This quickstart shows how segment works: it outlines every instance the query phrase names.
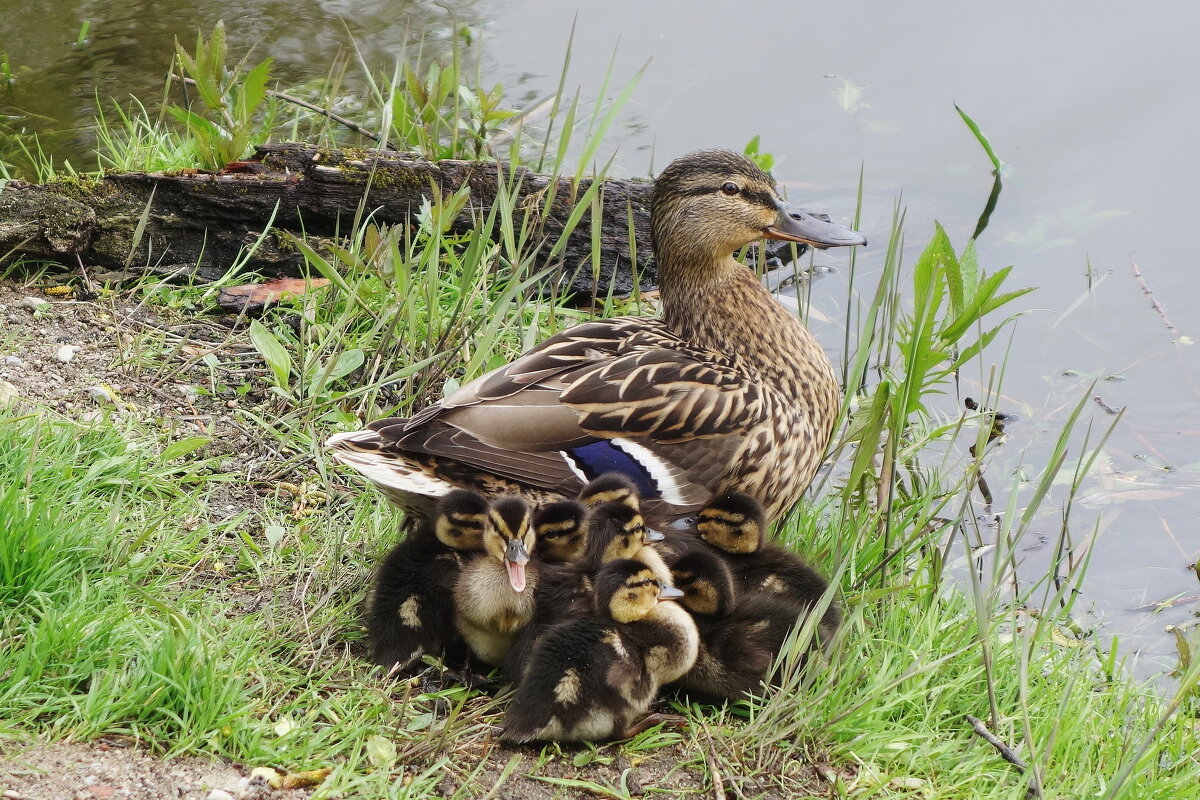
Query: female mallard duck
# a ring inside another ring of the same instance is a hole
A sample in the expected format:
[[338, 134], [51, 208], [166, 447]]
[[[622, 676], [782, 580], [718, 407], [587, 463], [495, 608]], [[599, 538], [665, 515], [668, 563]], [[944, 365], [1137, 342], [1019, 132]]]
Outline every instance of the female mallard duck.
[[360, 431], [336, 434], [327, 441], [335, 457], [359, 470], [395, 502], [418, 516], [428, 516], [434, 498], [458, 486], [489, 494], [519, 493], [535, 504], [575, 495], [589, 479], [609, 470], [623, 473], [636, 483], [647, 514], [656, 525], [676, 520], [702, 507], [713, 494], [735, 489], [754, 495], [773, 519], [793, 504], [807, 487], [823, 455], [838, 410], [838, 383], [828, 357], [796, 316], [781, 305], [731, 253], [763, 237], [827, 247], [866, 244], [861, 234], [783, 202], [771, 177], [746, 158], [730, 151], [710, 150], [683, 156], [664, 169], [655, 182], [651, 203], [651, 231], [661, 292], [662, 318], [622, 317], [585, 323], [560, 332], [508, 364], [472, 382], [410, 418], [382, 419]]
[[[758, 593], [807, 608], [816, 607], [829, 585], [820, 574], [794, 553], [770, 540], [763, 506], [750, 495], [730, 491], [714, 498], [697, 514], [696, 529], [699, 538], [720, 551], [733, 576], [739, 594]], [[835, 604], [830, 603], [820, 623], [819, 632], [823, 641], [828, 641], [840, 623], [840, 612]]]
[[696, 550], [680, 558], [671, 568], [675, 587], [684, 593], [680, 603], [694, 616], [700, 637], [699, 651], [693, 667], [680, 679], [681, 685], [691, 693], [718, 700], [736, 700], [759, 689], [763, 681], [768, 679], [776, 657], [794, 627], [804, 622], [812, 608], [764, 595], [738, 595], [729, 567], [713, 552]]
[[487, 523], [483, 532], [483, 551], [462, 568], [454, 588], [454, 623], [473, 653], [488, 664], [501, 665], [516, 633], [532, 619], [534, 611], [534, 593], [538, 580], [538, 565], [529, 558], [535, 543], [530, 507], [517, 496], [505, 496], [493, 501], [487, 510]]
[[368, 605], [367, 628], [372, 660], [389, 671], [406, 671], [422, 654], [437, 655], [452, 645], [455, 639], [452, 606], [445, 601], [452, 594], [466, 554], [483, 549], [483, 535], [487, 519], [488, 503], [480, 494], [456, 489], [440, 499], [435, 519], [425, 522], [387, 554], [378, 568]]
[[596, 577], [595, 614], [569, 619], [549, 629], [531, 653], [524, 680], [519, 683], [503, 724], [503, 738], [519, 743], [545, 739], [564, 740], [601, 740], [625, 735], [637, 716], [645, 714], [661, 686], [682, 676], [691, 666], [697, 654], [698, 638], [696, 627], [689, 614], [674, 603], [659, 602], [680, 596], [678, 590], [662, 585], [649, 567], [635, 560], [618, 560], [605, 565]]

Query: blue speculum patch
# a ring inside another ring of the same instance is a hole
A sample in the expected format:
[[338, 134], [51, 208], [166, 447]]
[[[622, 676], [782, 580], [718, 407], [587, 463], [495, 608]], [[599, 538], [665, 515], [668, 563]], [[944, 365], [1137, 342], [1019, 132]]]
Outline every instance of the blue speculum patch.
[[646, 466], [607, 439], [575, 448], [563, 452], [586, 477], [589, 481], [607, 472], [619, 472], [632, 480], [641, 496], [645, 498], [659, 498], [660, 493]]

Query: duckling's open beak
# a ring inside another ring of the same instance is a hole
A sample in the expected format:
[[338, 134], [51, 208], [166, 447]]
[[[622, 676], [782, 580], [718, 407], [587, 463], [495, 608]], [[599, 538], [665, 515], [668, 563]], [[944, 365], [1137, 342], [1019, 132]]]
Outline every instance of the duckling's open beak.
[[776, 223], [765, 229], [766, 238], [799, 242], [822, 248], [857, 245], [866, 245], [867, 239], [856, 231], [833, 222], [827, 214], [800, 208], [786, 203], [781, 203]]
[[685, 593], [679, 589], [669, 585], [664, 585], [660, 587], [657, 599], [659, 602], [677, 600], [683, 597]]
[[508, 541], [504, 558], [511, 586], [515, 592], [521, 593], [526, 587], [526, 573], [525, 566], [530, 560], [528, 553], [522, 541], [518, 539], [513, 539]]
[[663, 533], [652, 528], [646, 527], [643, 534], [644, 541], [649, 543], [662, 541], [666, 538]]

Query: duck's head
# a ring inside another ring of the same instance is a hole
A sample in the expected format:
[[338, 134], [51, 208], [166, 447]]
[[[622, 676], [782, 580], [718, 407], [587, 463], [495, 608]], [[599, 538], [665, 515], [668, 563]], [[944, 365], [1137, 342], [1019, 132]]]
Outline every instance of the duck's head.
[[536, 537], [537, 555], [544, 560], [553, 561], [575, 562], [583, 558], [585, 550], [587, 529], [585, 523], [588, 511], [585, 506], [579, 502], [566, 500], [551, 503], [541, 507], [535, 515], [533, 521]]
[[731, 572], [723, 560], [713, 553], [697, 550], [682, 556], [671, 568], [674, 586], [684, 593], [680, 603], [689, 611], [698, 615], [721, 617], [728, 615], [736, 603], [736, 592]]
[[605, 502], [597, 505], [591, 509], [588, 520], [585, 560], [594, 569], [605, 563], [620, 559], [633, 558], [653, 537], [639, 511], [621, 502]]
[[488, 553], [505, 565], [512, 589], [518, 593], [524, 591], [526, 584], [526, 568], [535, 544], [535, 535], [530, 508], [525, 501], [515, 496], [504, 496], [493, 501], [487, 511], [488, 524], [483, 535], [484, 548]]
[[821, 248], [866, 244], [866, 238], [857, 232], [831, 221], [828, 215], [793, 206], [781, 198], [772, 178], [744, 155], [725, 150], [704, 150], [683, 156], [669, 164], [656, 178], [651, 199], [652, 243], [661, 272], [687, 263], [708, 264], [725, 261], [732, 252], [749, 243], [765, 238], [798, 242]]
[[629, 559], [619, 559], [605, 565], [597, 574], [595, 580], [595, 599], [598, 612], [622, 623], [635, 622], [650, 614], [658, 602], [678, 599], [683, 593], [672, 587], [663, 585], [650, 567], [640, 561]]
[[579, 502], [586, 506], [591, 507], [608, 502], [622, 503], [637, 511], [641, 507], [637, 488], [631, 480], [623, 474], [618, 472], [606, 472], [591, 480], [579, 493]]
[[471, 491], [458, 489], [450, 492], [441, 498], [438, 504], [434, 525], [435, 536], [444, 544], [458, 550], [477, 550], [483, 548], [483, 540], [488, 518], [488, 502], [482, 495]]
[[707, 505], [698, 512], [696, 524], [697, 532], [703, 540], [720, 549], [733, 554], [753, 553], [759, 549], [766, 536], [766, 521], [762, 505], [751, 496], [738, 492], [728, 492], [711, 499]]

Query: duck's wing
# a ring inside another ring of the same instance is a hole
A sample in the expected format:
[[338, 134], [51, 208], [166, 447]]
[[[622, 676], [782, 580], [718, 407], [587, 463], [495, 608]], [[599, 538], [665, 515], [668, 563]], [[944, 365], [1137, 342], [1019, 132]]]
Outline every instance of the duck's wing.
[[365, 449], [373, 451], [373, 459], [413, 455], [448, 461], [524, 485], [569, 495], [600, 473], [615, 470], [631, 476], [645, 497], [660, 498], [675, 509], [691, 510], [708, 501], [714, 484], [747, 433], [767, 418], [759, 385], [723, 356], [691, 349], [654, 319], [621, 318], [584, 324], [563, 331], [506, 366], [489, 373], [409, 419], [385, 419], [371, 424], [367, 431], [337, 435], [329, 441], [336, 450], [357, 450], [357, 458], [342, 458], [358, 467]]

